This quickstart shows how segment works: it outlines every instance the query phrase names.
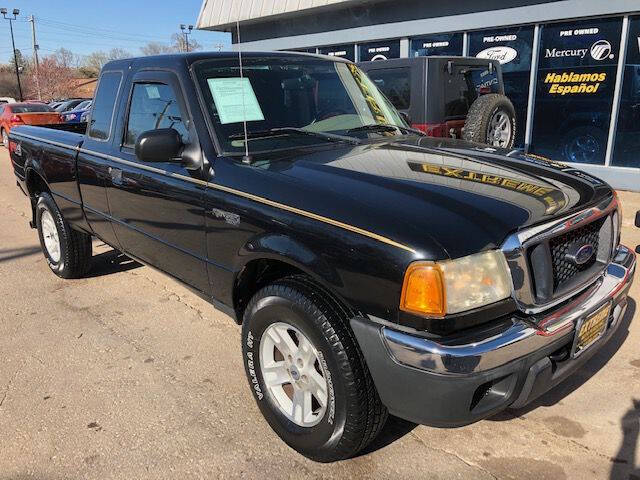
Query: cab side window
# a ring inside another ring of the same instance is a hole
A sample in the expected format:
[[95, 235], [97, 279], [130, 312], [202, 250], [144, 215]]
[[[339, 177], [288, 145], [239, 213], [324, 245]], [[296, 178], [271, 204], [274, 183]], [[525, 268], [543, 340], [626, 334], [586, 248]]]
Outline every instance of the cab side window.
[[133, 90], [124, 142], [125, 146], [130, 147], [134, 146], [139, 135], [146, 131], [165, 128], [172, 128], [178, 131], [184, 143], [188, 143], [188, 132], [173, 89], [168, 85], [157, 83], [135, 83]]
[[93, 106], [88, 134], [91, 137], [100, 141], [105, 141], [109, 139], [112, 125], [114, 110], [122, 77], [122, 73], [118, 72], [104, 72], [101, 77]]

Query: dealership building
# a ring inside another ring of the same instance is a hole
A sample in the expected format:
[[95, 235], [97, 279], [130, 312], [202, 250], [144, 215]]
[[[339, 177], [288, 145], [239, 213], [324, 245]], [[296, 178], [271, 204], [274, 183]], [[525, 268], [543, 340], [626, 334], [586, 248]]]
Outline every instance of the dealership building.
[[618, 188], [640, 191], [640, 0], [462, 0], [443, 2], [407, 0], [204, 0], [198, 20], [197, 28], [231, 32], [234, 50], [294, 50], [343, 57], [357, 62], [430, 55], [465, 55], [498, 60], [502, 64], [505, 92], [516, 108], [518, 123], [516, 145], [533, 153], [578, 166], [608, 181]]

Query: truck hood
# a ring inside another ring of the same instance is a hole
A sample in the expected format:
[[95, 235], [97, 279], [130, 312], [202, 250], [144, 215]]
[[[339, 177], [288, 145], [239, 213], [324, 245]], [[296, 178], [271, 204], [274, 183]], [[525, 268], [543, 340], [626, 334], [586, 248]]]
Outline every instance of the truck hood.
[[433, 259], [456, 258], [500, 246], [508, 235], [517, 230], [569, 214], [597, 203], [613, 193], [611, 188], [602, 181], [572, 167], [537, 156], [516, 151], [507, 151], [459, 141], [421, 137], [409, 137], [399, 141], [388, 141], [303, 154], [299, 151], [289, 157], [270, 162], [267, 171], [296, 190], [304, 200], [297, 206], [379, 234], [415, 249], [420, 257]]

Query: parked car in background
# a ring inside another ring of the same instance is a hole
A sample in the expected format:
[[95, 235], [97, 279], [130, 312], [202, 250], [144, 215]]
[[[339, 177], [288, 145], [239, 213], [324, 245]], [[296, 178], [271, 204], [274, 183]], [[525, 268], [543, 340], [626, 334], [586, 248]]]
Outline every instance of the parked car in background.
[[47, 105], [38, 103], [14, 103], [10, 104], [0, 104], [0, 133], [4, 147], [8, 144], [8, 137], [9, 133], [14, 126], [21, 125], [42, 125], [62, 123], [61, 115]]
[[16, 100], [12, 97], [0, 97], [0, 104], [12, 103], [16, 103]]
[[79, 104], [72, 110], [68, 112], [62, 114], [63, 121], [67, 123], [78, 123], [82, 122], [82, 118], [83, 114], [87, 113], [90, 109], [92, 102], [91, 100], [88, 100]]
[[56, 111], [61, 113], [70, 111], [77, 107], [81, 103], [85, 101], [91, 99], [81, 98], [76, 98], [74, 99], [69, 99], [62, 102], [56, 107], [54, 108]]
[[400, 112], [404, 113], [412, 127], [424, 131], [429, 136], [458, 138], [508, 149], [513, 146], [516, 132], [516, 114], [513, 104], [504, 94], [504, 86], [500, 64], [496, 61], [471, 57], [455, 57], [433, 56], [364, 62], [359, 65]]

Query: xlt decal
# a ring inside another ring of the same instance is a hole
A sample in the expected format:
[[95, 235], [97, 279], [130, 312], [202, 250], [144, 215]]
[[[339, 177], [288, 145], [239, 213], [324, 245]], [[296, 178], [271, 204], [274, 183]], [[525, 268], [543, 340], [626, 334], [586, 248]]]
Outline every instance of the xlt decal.
[[481, 183], [491, 185], [508, 190], [521, 193], [541, 201], [545, 206], [547, 213], [552, 213], [560, 209], [565, 206], [566, 202], [565, 198], [561, 191], [554, 188], [541, 186], [516, 179], [474, 171], [434, 164], [408, 162], [409, 167], [414, 171], [467, 181]]
[[224, 211], [216, 208], [212, 208], [211, 212], [213, 216], [219, 219], [223, 219], [227, 223], [234, 226], [238, 226], [240, 223], [240, 219], [239, 215], [230, 212]]

